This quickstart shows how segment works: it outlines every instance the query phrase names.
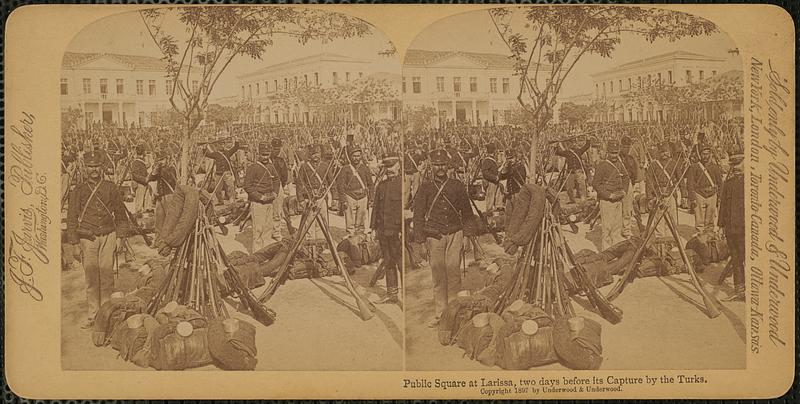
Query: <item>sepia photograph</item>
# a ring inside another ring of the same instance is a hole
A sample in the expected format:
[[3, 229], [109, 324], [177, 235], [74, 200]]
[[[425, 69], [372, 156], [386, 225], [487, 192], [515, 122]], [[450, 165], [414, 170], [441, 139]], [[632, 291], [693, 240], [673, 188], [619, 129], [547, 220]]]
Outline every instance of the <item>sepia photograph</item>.
[[712, 22], [686, 13], [643, 7], [587, 6], [498, 8], [462, 13], [437, 21], [418, 34], [402, 58], [402, 93], [404, 116], [404, 223], [409, 260], [406, 264], [406, 363], [409, 370], [640, 369], [742, 369], [746, 364], [744, 257], [744, 176], [743, 66], [736, 43]]
[[278, 7], [172, 7], [121, 13], [86, 26], [71, 42], [64, 54], [60, 78], [62, 162], [61, 181], [62, 231], [61, 290], [62, 368], [71, 370], [206, 369], [243, 370], [400, 370], [403, 362], [403, 319], [401, 301], [400, 63], [393, 45], [380, 31], [361, 19], [327, 11]]

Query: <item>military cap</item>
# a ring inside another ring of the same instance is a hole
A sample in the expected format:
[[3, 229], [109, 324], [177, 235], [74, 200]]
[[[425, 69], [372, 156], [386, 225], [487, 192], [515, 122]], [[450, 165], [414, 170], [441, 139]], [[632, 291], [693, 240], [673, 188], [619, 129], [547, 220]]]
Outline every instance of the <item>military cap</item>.
[[618, 153], [620, 150], [620, 144], [618, 140], [612, 139], [607, 142], [607, 152]]
[[270, 153], [272, 149], [269, 141], [263, 141], [259, 143], [258, 148], [259, 154], [263, 155], [264, 154], [268, 154]]
[[317, 154], [321, 153], [320, 148], [318, 145], [312, 143], [307, 146], [306, 150], [309, 156], [310, 155]]
[[276, 137], [271, 140], [271, 143], [272, 147], [276, 148], [278, 147], [282, 147], [283, 143], [281, 139]]
[[745, 157], [743, 147], [741, 144], [735, 144], [729, 151], [729, 160], [731, 164], [738, 164], [743, 161]]
[[621, 145], [624, 146], [628, 146], [632, 145], [632, 139], [628, 136], [623, 136], [621, 140]]
[[435, 149], [430, 155], [431, 163], [434, 165], [441, 165], [448, 164], [450, 160], [447, 152], [443, 149]]
[[362, 149], [358, 146], [356, 145], [352, 145], [352, 146], [348, 148], [348, 155], [351, 156], [356, 153], [363, 153]]
[[493, 143], [488, 143], [486, 146], [487, 153], [495, 153], [497, 148], [495, 144]]
[[144, 145], [140, 145], [142, 144], [136, 146], [136, 153], [139, 154], [143, 154], [145, 153], [145, 149]]
[[386, 154], [381, 161], [381, 165], [384, 167], [391, 167], [398, 163], [399, 163], [400, 160], [398, 156], [394, 154]]
[[89, 167], [96, 167], [101, 166], [103, 161], [102, 154], [98, 151], [93, 151], [85, 154], [84, 157], [84, 164]]

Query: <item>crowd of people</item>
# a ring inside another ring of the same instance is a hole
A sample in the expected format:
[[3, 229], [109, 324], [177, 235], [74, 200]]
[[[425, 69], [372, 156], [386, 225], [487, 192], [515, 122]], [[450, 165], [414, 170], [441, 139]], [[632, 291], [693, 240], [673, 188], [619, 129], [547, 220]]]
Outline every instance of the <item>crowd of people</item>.
[[[252, 253], [295, 232], [286, 208], [290, 198], [300, 211], [311, 205], [319, 206], [323, 217], [328, 217], [328, 209], [344, 216], [346, 237], [372, 237], [380, 243], [387, 282], [387, 293], [380, 303], [398, 303], [398, 276], [401, 266], [400, 139], [398, 125], [392, 122], [369, 122], [364, 124], [306, 125], [233, 124], [225, 127], [201, 126], [193, 133], [187, 147], [182, 148], [182, 128], [124, 128], [96, 125], [87, 130], [70, 130], [62, 135], [62, 203], [64, 214], [62, 265], [65, 269], [84, 268], [89, 309], [86, 327], [90, 327], [98, 308], [114, 292], [114, 267], [118, 261], [117, 255], [131, 251], [126, 239], [141, 233], [141, 218], [159, 210], [159, 205], [181, 185], [198, 188], [218, 207], [237, 203], [245, 205], [252, 227], [252, 243], [248, 247]], [[318, 223], [309, 229], [306, 238], [322, 238]], [[227, 234], [225, 223], [217, 222], [221, 233]]]
[[[411, 215], [412, 239], [426, 248], [433, 279], [435, 315], [430, 324], [435, 327], [448, 303], [461, 289], [461, 270], [465, 250], [473, 248], [479, 260], [472, 222], [505, 211], [506, 228], [510, 223], [515, 196], [527, 181], [549, 186], [548, 193], [567, 204], [594, 202], [580, 205], [598, 211], [601, 234], [598, 251], [602, 251], [643, 231], [640, 213], [660, 207], [676, 222], [679, 207], [694, 215], [696, 234], [725, 237], [732, 257], [729, 265], [734, 278], [735, 291], [730, 300], [744, 300], [743, 149], [743, 120], [736, 118], [691, 123], [663, 122], [586, 123], [576, 126], [555, 124], [539, 130], [508, 126], [495, 127], [446, 124], [441, 128], [415, 131], [406, 134], [404, 156], [404, 202]], [[655, 230], [655, 237], [671, 237], [666, 220], [661, 220]], [[519, 246], [509, 236], [501, 242], [504, 250], [512, 256]], [[530, 166], [531, 141], [535, 141], [535, 167]], [[484, 201], [482, 209], [475, 202], [476, 198]], [[562, 181], [551, 181], [561, 175]]]

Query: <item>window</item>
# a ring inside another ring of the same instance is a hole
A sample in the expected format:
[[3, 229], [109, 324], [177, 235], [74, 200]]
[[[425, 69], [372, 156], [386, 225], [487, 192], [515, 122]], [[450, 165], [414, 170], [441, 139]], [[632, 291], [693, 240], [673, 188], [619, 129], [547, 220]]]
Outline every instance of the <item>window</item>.
[[314, 73], [315, 81], [315, 85], [319, 85], [320, 84], [319, 81], [319, 73], [314, 72], [316, 73]]
[[502, 81], [502, 88], [503, 94], [508, 94], [510, 91], [510, 79], [508, 78], [503, 78]]
[[668, 75], [668, 83], [671, 84], [673, 83], [673, 77], [671, 69], [670, 71], [669, 69], [667, 73]]
[[334, 85], [338, 84], [338, 74], [337, 72], [333, 72], [332, 74], [333, 82]]
[[477, 89], [478, 86], [477, 81], [477, 77], [471, 77], [470, 80], [470, 92], [475, 92], [479, 91]]
[[86, 94], [90, 94], [91, 92], [91, 79], [87, 78], [85, 78], [82, 80], [83, 88], [83, 93]]
[[274, 91], [278, 91], [279, 90], [278, 81], [279, 80], [274, 80]]
[[595, 86], [595, 91], [596, 97], [599, 97], [599, 84], [596, 83]]
[[704, 76], [704, 72], [705, 71], [701, 70], [699, 72], [699, 80], [703, 80]]
[[283, 89], [284, 91], [288, 90], [288, 80], [289, 79], [285, 78], [283, 80]]
[[445, 86], [444, 81], [444, 77], [440, 76], [438, 77], [436, 77], [436, 86], [437, 92], [444, 92], [444, 88]]
[[116, 93], [119, 94], [124, 94], [124, 80], [122, 79], [116, 79]]
[[107, 79], [100, 79], [100, 93], [103, 94], [107, 94]]
[[306, 74], [304, 74], [304, 80], [303, 84], [307, 86], [308, 84], [308, 75]]
[[453, 80], [453, 91], [456, 93], [460, 93], [461, 91], [461, 82], [460, 77], [454, 77]]
[[143, 80], [136, 80], [136, 94], [139, 95], [143, 95], [144, 91], [143, 90]]
[[490, 78], [490, 92], [493, 93], [497, 93], [497, 78]]
[[67, 79], [65, 78], [61, 78], [60, 81], [60, 94], [63, 95], [67, 95], [68, 93], [68, 86]]
[[628, 85], [628, 90], [632, 90], [632, 79], [630, 78], [627, 79]]
[[405, 93], [406, 93], [406, 78], [404, 77], [402, 77], [402, 92]]
[[619, 89], [618, 91], [622, 92], [623, 90], [623, 82], [620, 78], [620, 80], [618, 80], [618, 89]]
[[173, 84], [174, 84], [172, 80], [168, 78], [165, 83], [166, 83], [166, 92], [165, 94], [169, 96], [172, 93], [173, 89]]
[[715, 76], [716, 76], [717, 72], [716, 70], [712, 70], [712, 77]]
[[260, 93], [260, 83], [256, 83], [256, 95], [258, 96]]
[[421, 78], [419, 77], [412, 77], [412, 82], [413, 92], [417, 94], [422, 92], [421, 91]]
[[346, 80], [346, 82], [349, 82], [350, 80], [350, 72], [346, 72], [345, 74]]
[[606, 94], [606, 84], [604, 81], [602, 84], [602, 93], [604, 97]]
[[149, 80], [148, 86], [149, 88], [149, 95], [151, 96], [155, 96], [156, 92], [156, 81], [154, 80]]
[[637, 78], [637, 83], [638, 89], [641, 89], [642, 87], [642, 78], [643, 77], [639, 76]]
[[613, 95], [614, 90], [614, 86], [613, 81], [611, 81], [609, 82], [610, 88], [610, 93], [612, 93]]
[[687, 83], [691, 83], [692, 81], [692, 75], [690, 70], [686, 70], [686, 81]]
[[246, 94], [245, 93], [245, 87], [243, 86], [242, 85], [241, 90], [242, 98], [245, 98]]
[[657, 83], [660, 84], [661, 84], [662, 80], [662, 75], [659, 71], [659, 73], [657, 73]]

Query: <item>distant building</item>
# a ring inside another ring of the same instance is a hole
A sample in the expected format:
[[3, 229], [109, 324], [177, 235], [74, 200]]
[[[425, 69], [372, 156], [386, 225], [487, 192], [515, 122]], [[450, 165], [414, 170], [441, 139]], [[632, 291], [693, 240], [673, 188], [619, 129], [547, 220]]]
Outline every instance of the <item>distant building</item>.
[[[635, 97], [636, 93], [647, 90], [650, 85], [684, 86], [704, 81], [723, 73], [725, 59], [683, 51], [675, 51], [634, 61], [591, 75], [594, 82], [594, 102], [602, 108], [595, 113], [594, 121], [666, 121], [680, 118], [677, 110], [670, 105], [664, 105], [651, 101], [643, 103]], [[719, 114], [741, 116], [741, 103], [732, 102], [725, 105], [716, 105], [707, 102], [700, 110], [694, 111], [700, 119], [710, 119]]]
[[370, 61], [329, 53], [322, 53], [267, 66], [250, 73], [238, 76], [240, 87], [239, 99], [251, 107], [242, 120], [249, 122], [280, 123], [306, 123], [332, 121], [345, 122], [354, 122], [386, 119], [395, 120], [399, 119], [400, 109], [400, 101], [398, 92], [387, 91], [385, 96], [363, 100], [345, 99], [337, 100], [336, 105], [313, 105], [309, 102], [304, 102], [302, 94], [335, 89], [354, 88], [371, 83], [381, 83], [390, 88], [399, 88], [399, 75], [375, 70], [374, 64]]
[[[62, 110], [77, 108], [82, 112], [82, 118], [79, 122], [79, 129], [84, 129], [89, 125], [101, 122], [105, 124], [120, 127], [134, 125], [144, 127], [151, 125], [155, 114], [172, 108], [169, 99], [172, 89], [172, 81], [167, 79], [165, 71], [165, 63], [156, 57], [103, 53], [83, 53], [65, 52], [62, 62], [60, 89]], [[194, 80], [192, 85], [197, 86], [198, 82]]]

